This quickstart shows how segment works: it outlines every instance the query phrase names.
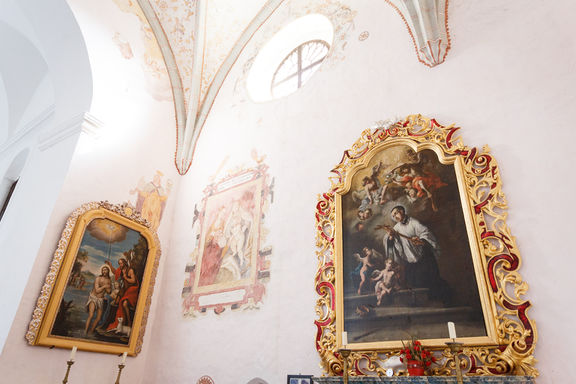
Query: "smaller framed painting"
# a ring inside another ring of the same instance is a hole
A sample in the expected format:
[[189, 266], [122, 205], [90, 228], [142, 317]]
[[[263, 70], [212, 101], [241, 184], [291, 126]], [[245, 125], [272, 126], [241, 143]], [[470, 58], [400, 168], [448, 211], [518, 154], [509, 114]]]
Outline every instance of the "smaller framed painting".
[[82, 350], [117, 354], [125, 352], [133, 356], [140, 352], [160, 254], [158, 237], [149, 227], [149, 223], [130, 205], [113, 205], [106, 202], [93, 202], [84, 205], [74, 211], [67, 221], [35, 308], [26, 337], [30, 344], [66, 348], [76, 347]]
[[288, 375], [287, 378], [287, 384], [312, 384], [312, 376], [310, 375]]

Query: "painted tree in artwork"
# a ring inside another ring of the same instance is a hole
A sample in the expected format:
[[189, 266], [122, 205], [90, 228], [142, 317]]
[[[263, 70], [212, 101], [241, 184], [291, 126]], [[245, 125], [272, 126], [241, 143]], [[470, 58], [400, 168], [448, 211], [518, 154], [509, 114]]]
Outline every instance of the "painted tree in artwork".
[[131, 267], [133, 268], [138, 279], [141, 283], [143, 276], [145, 267], [149, 249], [148, 248], [148, 244], [146, 240], [143, 236], [140, 236], [137, 243], [133, 245], [132, 250], [124, 252], [124, 255], [128, 261]]

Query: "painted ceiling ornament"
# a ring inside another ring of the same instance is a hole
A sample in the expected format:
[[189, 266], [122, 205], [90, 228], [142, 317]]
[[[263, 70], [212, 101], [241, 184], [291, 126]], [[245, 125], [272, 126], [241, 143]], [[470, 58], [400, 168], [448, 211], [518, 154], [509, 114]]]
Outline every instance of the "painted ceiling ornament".
[[368, 31], [364, 31], [361, 33], [360, 34], [358, 38], [359, 41], [364, 41], [369, 38], [369, 33]]
[[[246, 6], [242, 13], [225, 1], [197, 0], [190, 2], [180, 17], [176, 17], [165, 11], [166, 3], [158, 0], [136, 0], [149, 23], [163, 56], [172, 88], [176, 114], [177, 136], [175, 164], [180, 174], [186, 174], [191, 164], [198, 138], [215, 99], [230, 70], [253, 35], [275, 10], [282, 4], [285, 0], [264, 0], [251, 7]], [[212, 33], [213, 30], [226, 31], [226, 37]], [[219, 24], [225, 23], [225, 28]]]
[[446, 56], [450, 48], [450, 39], [448, 25], [448, 0], [384, 0], [388, 3], [398, 12], [404, 21], [412, 38], [418, 57], [419, 61], [429, 67], [433, 67], [444, 62]]
[[215, 383], [213, 379], [209, 376], [205, 375], [206, 376], [202, 376], [197, 382], [197, 384], [213, 384]]

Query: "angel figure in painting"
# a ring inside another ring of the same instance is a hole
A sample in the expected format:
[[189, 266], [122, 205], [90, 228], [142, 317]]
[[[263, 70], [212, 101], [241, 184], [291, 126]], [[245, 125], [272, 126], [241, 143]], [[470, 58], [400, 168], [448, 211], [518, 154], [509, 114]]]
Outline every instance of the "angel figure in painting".
[[146, 220], [150, 223], [151, 229], [156, 230], [158, 229], [165, 205], [172, 188], [172, 182], [168, 179], [165, 189], [162, 185], [162, 179], [163, 173], [158, 170], [151, 181], [146, 183], [143, 178], [140, 180], [137, 188], [130, 191], [131, 195], [137, 192], [138, 196], [136, 204], [136, 208]]
[[370, 278], [372, 274], [379, 266], [381, 267], [383, 258], [382, 254], [374, 249], [368, 247], [364, 247], [362, 252], [363, 256], [357, 253], [353, 255], [356, 257], [359, 262], [358, 266], [356, 268], [352, 273], [352, 280], [359, 280], [358, 285], [357, 294], [360, 295], [365, 291], [366, 284], [370, 285]]
[[383, 193], [384, 191], [378, 178], [382, 165], [382, 161], [373, 167], [370, 176], [365, 176], [362, 180], [362, 189], [355, 192], [355, 198], [360, 199], [361, 197], [361, 202], [357, 212], [366, 212], [374, 204], [383, 204], [384, 200]]
[[377, 306], [381, 305], [383, 298], [390, 295], [397, 290], [400, 289], [400, 280], [398, 270], [398, 265], [391, 259], [387, 259], [385, 264], [385, 268], [379, 271], [375, 271], [371, 279], [375, 284], [375, 290], [377, 301]]

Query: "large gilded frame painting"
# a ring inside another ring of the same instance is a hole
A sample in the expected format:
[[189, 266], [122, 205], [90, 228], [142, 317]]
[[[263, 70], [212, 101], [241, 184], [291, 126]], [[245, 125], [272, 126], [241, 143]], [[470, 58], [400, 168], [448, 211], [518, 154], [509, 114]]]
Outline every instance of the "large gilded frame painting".
[[352, 350], [348, 360], [349, 375], [384, 375], [386, 368], [398, 362], [403, 341], [416, 338], [433, 351], [439, 363], [429, 371], [433, 375], [454, 374], [455, 360], [446, 344], [450, 341], [446, 324], [449, 320], [456, 324], [459, 342], [463, 343], [461, 366], [467, 375], [501, 375], [508, 374], [537, 375], [533, 353], [537, 336], [535, 324], [526, 313], [531, 304], [523, 297], [528, 287], [518, 272], [520, 258], [514, 240], [505, 222], [507, 205], [503, 193], [497, 163], [486, 146], [481, 150], [465, 146], [457, 134], [458, 128], [453, 125], [443, 126], [433, 119], [412, 115], [401, 121], [367, 129], [332, 171], [330, 191], [320, 195], [316, 210], [317, 240], [319, 265], [316, 277], [316, 290], [320, 297], [317, 302], [316, 346], [328, 375], [343, 375], [342, 349]]
[[35, 308], [26, 337], [30, 344], [68, 348], [75, 346], [81, 350], [116, 354], [126, 352], [131, 355], [137, 355], [141, 350], [160, 254], [159, 241], [155, 232], [150, 229], [150, 223], [145, 219], [129, 204], [115, 205], [105, 202], [92, 202], [82, 205], [69, 216], [56, 250]]

